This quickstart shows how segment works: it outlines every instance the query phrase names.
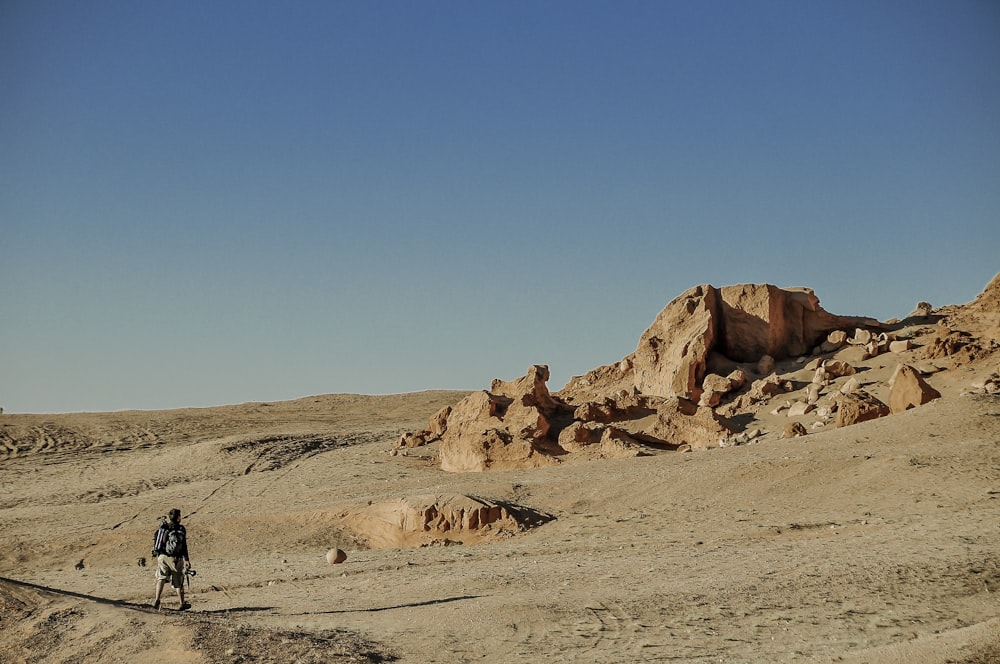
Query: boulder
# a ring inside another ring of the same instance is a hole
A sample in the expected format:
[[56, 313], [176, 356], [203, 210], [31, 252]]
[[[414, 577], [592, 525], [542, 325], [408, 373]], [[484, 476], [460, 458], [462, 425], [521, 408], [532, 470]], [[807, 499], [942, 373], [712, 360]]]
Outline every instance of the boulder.
[[776, 363], [774, 357], [764, 354], [759, 360], [756, 366], [756, 370], [758, 374], [765, 376], [769, 375], [775, 371]]
[[931, 304], [927, 302], [918, 302], [915, 307], [915, 309], [908, 314], [907, 318], [923, 317], [927, 317], [931, 315], [933, 308]]
[[717, 409], [718, 414], [728, 417], [734, 417], [742, 412], [746, 412], [767, 401], [773, 396], [787, 390], [781, 378], [775, 374], [771, 375], [753, 382], [749, 389], [730, 403]]
[[819, 403], [816, 408], [816, 416], [823, 420], [827, 420], [832, 416], [836, 409], [836, 403]]
[[702, 392], [699, 402], [699, 406], [704, 406], [713, 407], [719, 404], [723, 396], [732, 391], [742, 388], [746, 382], [746, 375], [742, 370], [738, 369], [732, 371], [729, 375], [725, 377], [714, 374], [708, 374], [702, 382]]
[[873, 339], [873, 335], [869, 330], [861, 328], [857, 328], [852, 338], [848, 340], [848, 344], [856, 346], [867, 346]]
[[809, 403], [800, 401], [795, 401], [790, 407], [787, 414], [788, 417], [797, 417], [802, 416], [808, 413], [813, 409], [813, 405]]
[[836, 378], [854, 375], [856, 371], [853, 365], [848, 362], [841, 360], [826, 360], [823, 365], [823, 369], [828, 373], [831, 378]]
[[847, 343], [847, 333], [842, 330], [834, 330], [827, 335], [827, 337], [820, 346], [820, 353], [829, 353], [837, 351]]
[[941, 394], [927, 383], [913, 367], [902, 363], [896, 369], [890, 381], [889, 408], [892, 413], [900, 413], [914, 407], [922, 405], [934, 399], [940, 398]]
[[786, 424], [780, 438], [791, 438], [808, 435], [808, 432], [805, 426], [800, 422], [791, 422]]
[[889, 407], [871, 394], [862, 390], [858, 390], [849, 394], [843, 395], [837, 400], [837, 408], [836, 427], [843, 427], [889, 415], [890, 411]]
[[888, 351], [892, 353], [901, 353], [909, 350], [913, 347], [909, 339], [905, 339], [888, 342]]
[[332, 548], [327, 551], [326, 558], [328, 564], [340, 564], [346, 561], [347, 557], [346, 552], [338, 548]]
[[777, 374], [771, 374], [771, 375], [753, 382], [748, 393], [751, 399], [762, 401], [767, 399], [784, 391], [784, 387], [783, 382]]
[[821, 366], [815, 370], [814, 374], [811, 380], [811, 384], [828, 385], [832, 378], [830, 374]]
[[834, 359], [846, 362], [855, 365], [868, 359], [873, 356], [865, 346], [854, 346], [852, 345], [844, 348], [834, 354]]
[[839, 389], [840, 393], [845, 394], [849, 394], [859, 390], [861, 386], [860, 382], [857, 378], [853, 376], [845, 382]]
[[746, 373], [741, 369], [734, 369], [727, 377], [730, 383], [730, 390], [738, 390], [743, 388], [747, 381]]

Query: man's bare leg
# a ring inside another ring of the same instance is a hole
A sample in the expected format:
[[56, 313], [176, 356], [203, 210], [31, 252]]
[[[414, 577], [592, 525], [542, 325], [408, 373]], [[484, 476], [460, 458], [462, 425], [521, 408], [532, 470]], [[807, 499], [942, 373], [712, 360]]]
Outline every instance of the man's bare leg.
[[162, 594], [165, 584], [165, 580], [156, 580], [156, 589], [153, 607], [158, 610], [160, 603]]

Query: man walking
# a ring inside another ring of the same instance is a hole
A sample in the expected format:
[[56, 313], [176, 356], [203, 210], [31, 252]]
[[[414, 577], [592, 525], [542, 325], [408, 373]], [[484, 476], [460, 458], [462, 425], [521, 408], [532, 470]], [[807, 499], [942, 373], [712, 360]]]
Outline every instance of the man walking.
[[191, 567], [188, 552], [185, 527], [180, 523], [181, 519], [180, 509], [170, 509], [168, 518], [161, 517], [161, 525], [154, 535], [152, 555], [157, 561], [155, 576], [156, 580], [156, 588], [153, 608], [159, 610], [162, 592], [168, 579], [176, 592], [180, 603], [179, 610], [186, 610], [192, 607], [185, 602], [184, 587], [184, 575]]

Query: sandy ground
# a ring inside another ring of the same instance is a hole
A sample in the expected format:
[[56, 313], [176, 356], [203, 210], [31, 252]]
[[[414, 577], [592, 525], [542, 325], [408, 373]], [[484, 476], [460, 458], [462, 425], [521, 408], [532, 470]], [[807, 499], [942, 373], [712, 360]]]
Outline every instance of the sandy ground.
[[[930, 377], [944, 398], [909, 412], [842, 429], [825, 428], [800, 439], [778, 440], [781, 421], [761, 421], [769, 435], [751, 445], [690, 453], [667, 452], [633, 459], [587, 461], [534, 470], [447, 475], [433, 465], [434, 445], [394, 457], [389, 452], [400, 431], [425, 427], [430, 414], [464, 393], [434, 392], [379, 397], [339, 395], [207, 409], [93, 414], [0, 416], [0, 648], [0, 662], [630, 662], [847, 662], [984, 663], [1000, 661], [1000, 398], [959, 394], [974, 376], [996, 368], [996, 359]], [[367, 549], [339, 526], [341, 513], [375, 502], [428, 493], [469, 495], [525, 505], [552, 519], [537, 527], [479, 544], [401, 549]], [[153, 569], [137, 564], [148, 552], [157, 517], [174, 506], [184, 512], [196, 576], [190, 582], [191, 612], [151, 611]], [[330, 566], [323, 557], [331, 546], [346, 550], [347, 562]]]

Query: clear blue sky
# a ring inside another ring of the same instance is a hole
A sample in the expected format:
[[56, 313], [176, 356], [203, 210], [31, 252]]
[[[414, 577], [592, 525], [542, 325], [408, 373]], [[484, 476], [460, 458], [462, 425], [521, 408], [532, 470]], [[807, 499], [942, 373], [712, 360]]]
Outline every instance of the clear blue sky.
[[692, 285], [758, 282], [813, 287], [826, 309], [839, 314], [904, 317], [920, 299], [939, 305], [969, 302], [1000, 268], [1000, 4], [992, 0], [753, 1], [253, 2], [1, 0], [0, 10], [0, 402], [8, 412], [47, 412], [216, 405], [336, 392], [393, 393], [438, 388], [485, 389], [493, 378], [515, 379], [532, 363], [550, 364], [554, 391], [572, 376], [623, 357], [667, 302]]

